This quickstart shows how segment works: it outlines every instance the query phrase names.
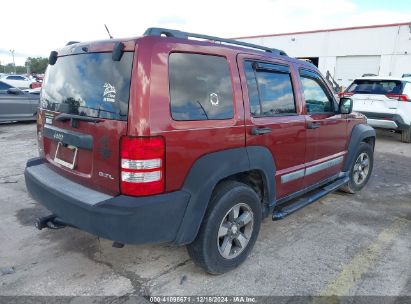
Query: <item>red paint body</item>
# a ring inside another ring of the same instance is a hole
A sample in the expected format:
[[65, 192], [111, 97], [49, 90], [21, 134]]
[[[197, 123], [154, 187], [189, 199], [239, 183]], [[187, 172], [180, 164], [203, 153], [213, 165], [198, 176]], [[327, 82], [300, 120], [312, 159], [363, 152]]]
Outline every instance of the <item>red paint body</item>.
[[[53, 162], [57, 144], [51, 139], [43, 138], [45, 157], [56, 171], [88, 187], [113, 195], [120, 194], [120, 136], [162, 136], [165, 141], [165, 192], [171, 192], [181, 188], [188, 173], [194, 162], [202, 156], [212, 152], [239, 147], [259, 145], [267, 147], [272, 153], [276, 168], [276, 197], [281, 198], [341, 171], [342, 164], [287, 183], [281, 184], [281, 176], [306, 167], [307, 163], [314, 164], [346, 154], [348, 139], [354, 125], [364, 121], [363, 116], [331, 114], [307, 115], [297, 68], [302, 67], [316, 71], [314, 67], [304, 62], [284, 56], [278, 56], [247, 49], [215, 44], [211, 42], [159, 37], [142, 37], [124, 41], [126, 51], [134, 51], [134, 58], [131, 82], [128, 121], [105, 120], [97, 124], [80, 121], [78, 128], [72, 128], [69, 121], [63, 122], [53, 122], [53, 126], [92, 135], [94, 143], [93, 151], [79, 150], [77, 167], [72, 171]], [[191, 121], [174, 121], [171, 116], [170, 109], [168, 70], [168, 58], [171, 52], [187, 52], [221, 56], [225, 57], [229, 64], [232, 81], [234, 101], [234, 115], [232, 119], [226, 120]], [[255, 118], [251, 117], [243, 62], [245, 58], [285, 64], [290, 67], [298, 115]], [[79, 44], [87, 47], [89, 52], [107, 52], [112, 50], [115, 40]], [[272, 133], [259, 136], [251, 135], [252, 127], [271, 127]], [[54, 115], [58, 114], [50, 111], [40, 110], [39, 131], [43, 129], [46, 113]], [[111, 154], [103, 160], [98, 150], [105, 145], [109, 147]], [[314, 120], [321, 124], [320, 129], [307, 129], [307, 124]], [[59, 51], [59, 55], [69, 55], [73, 47], [69, 46]], [[99, 171], [109, 174], [113, 179], [100, 176]], [[71, 151], [62, 151], [62, 157]]]

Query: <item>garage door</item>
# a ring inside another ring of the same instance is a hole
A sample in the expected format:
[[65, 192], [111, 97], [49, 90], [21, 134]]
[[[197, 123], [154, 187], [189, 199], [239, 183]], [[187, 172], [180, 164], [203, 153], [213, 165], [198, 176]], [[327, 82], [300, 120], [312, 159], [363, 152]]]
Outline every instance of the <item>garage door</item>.
[[345, 56], [343, 57], [337, 57], [336, 64], [336, 68], [335, 77], [334, 77], [339, 84], [345, 87], [351, 84], [351, 83], [355, 78], [360, 77], [364, 74], [374, 74], [378, 75], [380, 67], [380, 56]]

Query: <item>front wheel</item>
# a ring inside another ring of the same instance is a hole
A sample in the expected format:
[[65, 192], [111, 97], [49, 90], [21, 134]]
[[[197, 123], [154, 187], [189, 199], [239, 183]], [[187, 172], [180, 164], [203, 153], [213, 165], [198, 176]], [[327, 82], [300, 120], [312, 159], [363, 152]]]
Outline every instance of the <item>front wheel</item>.
[[259, 198], [253, 189], [242, 183], [232, 181], [221, 184], [215, 191], [211, 200], [199, 232], [194, 242], [187, 246], [188, 252], [190, 256], [196, 264], [212, 274], [220, 274], [228, 271], [238, 266], [245, 260], [252, 249], [259, 233], [262, 215], [261, 204]]
[[349, 173], [349, 181], [346, 185], [341, 188], [342, 191], [349, 193], [355, 193], [361, 190], [365, 186], [369, 179], [373, 168], [373, 151], [372, 146], [364, 142], [360, 142], [359, 148], [355, 157], [355, 160], [351, 166]]

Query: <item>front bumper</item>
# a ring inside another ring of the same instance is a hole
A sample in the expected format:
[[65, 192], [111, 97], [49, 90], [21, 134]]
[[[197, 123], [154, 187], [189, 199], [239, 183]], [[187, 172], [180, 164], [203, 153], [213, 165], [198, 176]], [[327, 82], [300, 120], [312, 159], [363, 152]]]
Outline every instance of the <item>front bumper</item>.
[[33, 198], [65, 222], [75, 227], [101, 237], [126, 244], [158, 243], [174, 241], [187, 206], [190, 196], [187, 192], [179, 191], [158, 195], [143, 197], [133, 197], [120, 195], [113, 197], [78, 184], [60, 175], [51, 169], [49, 164], [38, 158], [28, 160], [25, 171], [25, 178], [27, 189]]

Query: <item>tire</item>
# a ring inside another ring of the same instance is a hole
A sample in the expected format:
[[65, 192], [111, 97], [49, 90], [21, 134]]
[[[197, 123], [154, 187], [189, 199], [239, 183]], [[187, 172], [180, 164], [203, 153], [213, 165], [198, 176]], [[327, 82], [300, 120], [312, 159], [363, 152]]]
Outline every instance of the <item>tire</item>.
[[403, 130], [401, 133], [401, 141], [405, 143], [411, 143], [411, 125], [407, 130]]
[[[243, 263], [252, 249], [257, 238], [260, 228], [262, 216], [261, 202], [257, 194], [248, 186], [242, 183], [234, 181], [230, 181], [220, 184], [214, 192], [196, 238], [193, 243], [189, 244], [187, 247], [188, 252], [195, 264], [201, 267], [210, 274], [221, 274], [233, 269]], [[243, 220], [247, 221], [245, 224]]]
[[373, 151], [372, 146], [364, 142], [361, 142], [358, 150], [354, 158], [354, 162], [351, 166], [349, 173], [349, 182], [339, 190], [349, 193], [353, 194], [361, 190], [367, 183], [371, 175], [373, 167]]

